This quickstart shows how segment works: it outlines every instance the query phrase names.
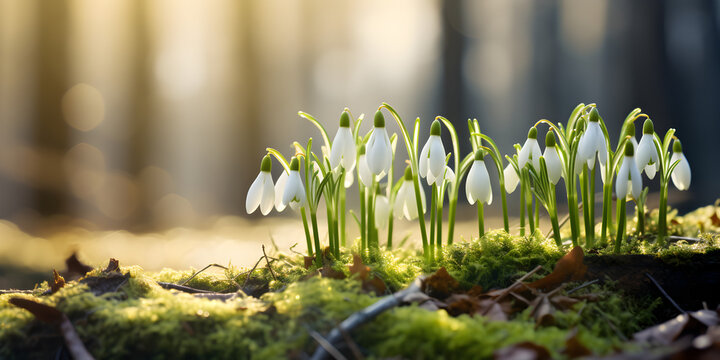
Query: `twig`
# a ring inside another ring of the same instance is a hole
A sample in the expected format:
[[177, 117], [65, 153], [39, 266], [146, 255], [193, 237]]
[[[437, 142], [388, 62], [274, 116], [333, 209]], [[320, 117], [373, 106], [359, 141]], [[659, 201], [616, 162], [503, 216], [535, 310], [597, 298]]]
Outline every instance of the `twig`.
[[[244, 282], [242, 287], [243, 289], [247, 287], [246, 286], [250, 277], [255, 269], [256, 269], [263, 257], [260, 257], [251, 270], [247, 272], [246, 278]], [[238, 277], [240, 276], [239, 274]]]
[[180, 285], [184, 285], [186, 284], [195, 277], [202, 272], [213, 266], [221, 268], [225, 270], [228, 270], [228, 268], [224, 266], [217, 264], [213, 263], [208, 265], [202, 269], [196, 272], [191, 276], [187, 279], [181, 282]]
[[262, 246], [263, 255], [266, 261], [266, 266], [270, 273], [273, 278], [273, 280], [277, 281], [277, 279], [274, 272], [271, 267], [270, 262], [266, 253], [264, 243]]
[[324, 349], [334, 358], [338, 360], [348, 360], [340, 353], [341, 352], [337, 349], [329, 342], [318, 333], [316, 331], [309, 329], [309, 333], [323, 349]]
[[595, 283], [599, 281], [599, 279], [593, 279], [595, 280], [588, 281], [575, 288], [572, 289], [566, 292], [568, 295], [576, 291], [586, 287]]
[[[420, 292], [421, 278], [417, 278], [409, 287], [390, 295], [384, 297], [373, 304], [351, 315], [339, 325], [332, 330], [327, 337], [327, 341], [331, 344], [336, 344], [342, 339], [342, 331], [350, 333], [354, 329], [371, 320], [387, 310], [400, 305], [405, 297], [411, 294]], [[316, 350], [311, 358], [313, 360], [318, 360], [325, 359], [327, 355], [327, 351], [324, 347], [320, 346]]]
[[33, 290], [26, 290], [12, 289], [8, 289], [6, 290], [0, 290], [0, 295], [9, 294], [32, 294], [33, 292]]
[[517, 286], [521, 284], [527, 278], [541, 269], [542, 269], [542, 265], [538, 265], [538, 266], [529, 272], [524, 275], [519, 279], [514, 282], [511, 286], [503, 290], [502, 293], [492, 300], [492, 303], [480, 314], [485, 316], [489, 310], [502, 299], [506, 296]]
[[348, 346], [356, 359], [362, 360], [364, 357], [357, 344], [351, 337], [348, 333], [340, 328], [339, 329], [345, 341]]
[[645, 276], [649, 278], [659, 290], [670, 302], [678, 311], [684, 314], [687, 312], [681, 308], [669, 295], [662, 287], [650, 274], [646, 272]]
[[677, 241], [684, 240], [684, 241], [693, 242], [697, 243], [704, 242], [704, 240], [697, 238], [688, 237], [680, 236], [670, 236], [668, 237], [671, 242], [673, 241]]
[[224, 302], [230, 300], [234, 299], [238, 297], [238, 293], [218, 293], [212, 292], [214, 293], [201, 293], [193, 294], [193, 296], [197, 298], [201, 298], [211, 300], [220, 300]]
[[159, 285], [165, 289], [172, 289], [192, 294], [201, 293], [214, 293], [211, 291], [198, 289], [182, 285], [180, 285], [172, 283], [162, 282], [158, 282]]

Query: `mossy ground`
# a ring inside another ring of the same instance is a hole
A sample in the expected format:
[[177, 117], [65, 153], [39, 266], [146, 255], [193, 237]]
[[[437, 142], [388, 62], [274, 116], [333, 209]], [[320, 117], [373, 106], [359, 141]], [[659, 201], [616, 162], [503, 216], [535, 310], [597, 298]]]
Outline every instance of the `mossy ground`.
[[[377, 301], [377, 297], [362, 291], [360, 282], [353, 278], [346, 266], [353, 261], [348, 251], [333, 267], [350, 277], [342, 280], [309, 275], [315, 270], [304, 268], [302, 257], [273, 253], [272, 274], [263, 261], [250, 275], [253, 280], [267, 283], [269, 291], [258, 298], [241, 295], [227, 302], [197, 298], [192, 295], [163, 289], [157, 281], [178, 283], [195, 273], [194, 269], [182, 271], [167, 269], [152, 273], [135, 266], [123, 266], [120, 271], [131, 276], [115, 289], [100, 295], [94, 295], [86, 284], [73, 280], [53, 295], [41, 295], [48, 287], [47, 283], [38, 284], [33, 295], [0, 295], [0, 358], [50, 357], [60, 347], [61, 339], [52, 326], [39, 323], [30, 313], [12, 306], [7, 301], [14, 296], [27, 297], [58, 308], [70, 318], [89, 351], [99, 359], [132, 358], [296, 358], [313, 352], [317, 345], [310, 332], [324, 334], [353, 313]], [[623, 338], [654, 323], [652, 311], [661, 302], [657, 297], [638, 298], [627, 296], [612, 281], [587, 287], [577, 292], [598, 294], [599, 301], [581, 302], [568, 311], [555, 314], [555, 325], [538, 327], [527, 311], [518, 314], [509, 322], [491, 321], [479, 316], [451, 316], [443, 310], [429, 311], [414, 305], [394, 308], [351, 334], [357, 345], [372, 357], [435, 358], [490, 358], [496, 349], [524, 341], [530, 341], [547, 347], [555, 358], [563, 358], [566, 339], [576, 330], [579, 340], [596, 354], [607, 354], [619, 349], [634, 349]], [[478, 284], [485, 289], [508, 287], [515, 279], [541, 264], [548, 272], [564, 252], [542, 236], [519, 237], [492, 230], [482, 239], [445, 246], [440, 260], [429, 266], [416, 252], [407, 250], [381, 251], [364, 260], [374, 274], [384, 280], [390, 291], [400, 290], [421, 274], [431, 272], [442, 266], [466, 289]], [[632, 237], [625, 250], [631, 253], [656, 254], [669, 263], [681, 262], [691, 254], [717, 252], [720, 242], [718, 235], [703, 233], [701, 243], [676, 242], [659, 252], [651, 237]], [[222, 292], [235, 292], [245, 281], [249, 270], [230, 266], [224, 273], [203, 272], [185, 285], [196, 288]], [[700, 210], [685, 217], [675, 217], [673, 234], [694, 236], [707, 231], [717, 231], [712, 223], [706, 223]], [[99, 268], [86, 276], [106, 276]], [[602, 248], [594, 251], [601, 254], [609, 251]]]

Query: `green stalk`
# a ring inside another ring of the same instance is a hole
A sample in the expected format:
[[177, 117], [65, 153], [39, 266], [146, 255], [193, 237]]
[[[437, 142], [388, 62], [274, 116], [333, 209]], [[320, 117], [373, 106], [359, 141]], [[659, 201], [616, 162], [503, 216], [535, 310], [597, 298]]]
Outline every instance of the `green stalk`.
[[521, 203], [520, 210], [520, 236], [524, 236], [525, 234], [525, 191], [524, 178], [523, 180], [521, 176], [520, 180], [520, 205]]
[[601, 246], [607, 244], [607, 236], [609, 225], [608, 220], [612, 217], [611, 210], [611, 203], [612, 199], [611, 188], [611, 182], [607, 181], [603, 186], [603, 214], [601, 228]]
[[658, 228], [658, 237], [657, 241], [659, 245], [664, 247], [666, 243], [667, 231], [667, 207], [668, 179], [661, 178], [660, 201], [659, 205]]
[[589, 172], [587, 164], [583, 164], [583, 169], [581, 174], [579, 178], [580, 180], [581, 197], [583, 205], [583, 214], [585, 233], [585, 244], [587, 248], [590, 243], [591, 236], [590, 219], [589, 208], [590, 208], [588, 199], [589, 195]]
[[[430, 241], [431, 253], [435, 253], [434, 252], [435, 242], [436, 209], [437, 185], [433, 184], [431, 188], [431, 201], [430, 208], [431, 212], [430, 217], [430, 233], [429, 237]], [[433, 259], [435, 255], [433, 254]]]
[[637, 234], [639, 235], [643, 235], [644, 233], [645, 225], [644, 206], [643, 202], [637, 200], [636, 205], [636, 213], [638, 218], [637, 225]]
[[556, 197], [555, 190], [555, 186], [550, 186], [552, 205], [549, 214], [553, 231], [553, 237], [558, 247], [558, 248], [562, 250], [562, 243], [558, 219]]
[[346, 229], [346, 190], [344, 184], [346, 174], [342, 174], [339, 184], [340, 188], [339, 195], [339, 201], [338, 214], [340, 230], [340, 244], [342, 247], [346, 247], [346, 240], [347, 236]]
[[387, 249], [392, 249], [393, 231], [394, 217], [391, 212], [391, 214], [388, 220], [388, 230], [387, 245]]
[[526, 189], [526, 197], [525, 197], [527, 209], [528, 221], [530, 230], [529, 235], [533, 235], [536, 229], [534, 218], [533, 207], [533, 194], [531, 189], [531, 185], [529, 179], [528, 172], [527, 168], [523, 168], [522, 172], [523, 182]]
[[479, 237], [477, 238], [479, 239], [483, 237], [485, 233], [484, 224], [484, 207], [482, 202], [478, 200], [477, 203], [478, 224]]
[[307, 244], [308, 254], [309, 257], [313, 257], [313, 249], [311, 237], [307, 220], [306, 212], [304, 207], [301, 207], [300, 212], [301, 212], [301, 216], [303, 223]]
[[334, 229], [337, 229], [336, 225], [336, 221], [334, 218], [334, 213], [332, 204], [332, 200], [327, 200], [326, 203], [327, 222], [328, 232], [328, 237], [329, 247], [332, 254], [335, 254], [336, 244], [337, 240], [335, 236], [335, 232]]
[[368, 212], [368, 241], [367, 239], [369, 249], [377, 249], [375, 238], [375, 221], [374, 217], [375, 203], [377, 188], [377, 182], [373, 176], [371, 191], [369, 195], [370, 200], [369, 201], [367, 212]]
[[440, 191], [440, 195], [437, 204], [437, 232], [436, 237], [437, 235], [437, 241], [436, 245], [438, 250], [438, 255], [442, 254], [441, 253], [442, 245], [442, 235], [443, 213], [443, 207], [444, 191]]
[[598, 166], [594, 166], [590, 173], [590, 177], [588, 193], [589, 222], [590, 220], [589, 245], [586, 239], [586, 245], [589, 249], [594, 245], [595, 229], [595, 186], [596, 170]]
[[540, 202], [538, 201], [537, 197], [535, 197], [534, 210], [535, 216], [535, 220], [536, 228], [538, 229], [540, 228], [539, 211]]
[[578, 246], [579, 230], [579, 216], [578, 211], [577, 192], [570, 190], [568, 196], [568, 202], [570, 222], [571, 227], [572, 239], [573, 247]]
[[614, 253], [619, 253], [620, 252], [623, 239], [626, 229], [626, 200], [624, 196], [622, 199], [618, 199], [618, 223], [617, 234], [615, 242]]
[[[509, 222], [507, 206], [506, 193], [505, 188], [504, 181], [500, 181], [499, 186], [500, 186], [501, 198], [503, 214], [504, 229], [507, 234], [509, 234]], [[503, 171], [501, 170], [497, 170], [501, 172]]]
[[448, 227], [447, 242], [449, 246], [453, 243], [455, 219], [456, 213], [457, 201], [457, 197], [452, 197], [449, 201], [449, 206]]
[[367, 248], [366, 227], [367, 229], [366, 218], [367, 218], [366, 213], [366, 196], [364, 186], [365, 185], [359, 184], [360, 209], [361, 217], [361, 227], [360, 231], [361, 241], [361, 253], [364, 254]]
[[312, 210], [310, 213], [313, 231], [315, 247], [316, 260], [316, 264], [318, 267], [322, 266], [322, 251], [321, 247], [320, 242], [318, 227], [316, 212]]

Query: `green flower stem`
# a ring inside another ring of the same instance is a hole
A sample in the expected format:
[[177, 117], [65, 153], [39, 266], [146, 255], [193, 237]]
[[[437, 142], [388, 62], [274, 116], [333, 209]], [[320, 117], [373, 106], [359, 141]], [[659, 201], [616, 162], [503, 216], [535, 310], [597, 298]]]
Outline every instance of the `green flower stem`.
[[579, 230], [579, 216], [578, 211], [577, 192], [570, 190], [568, 196], [568, 208], [570, 220], [573, 247], [578, 246]]
[[436, 215], [436, 200], [438, 192], [437, 185], [433, 184], [431, 188], [431, 197], [430, 212], [431, 210], [430, 219], [430, 233], [429, 237], [430, 241], [431, 255], [434, 259], [435, 237]]
[[531, 235], [535, 232], [536, 228], [535, 223], [535, 215], [533, 209], [533, 195], [529, 178], [527, 167], [522, 169], [522, 181], [525, 188], [525, 199], [527, 208], [527, 212], [529, 228], [529, 235]]
[[[404, 139], [410, 162], [412, 173], [417, 207], [419, 214], [423, 211], [422, 202], [420, 195], [421, 191], [418, 176], [418, 172], [415, 146], [411, 140], [411, 138], [402, 120], [397, 112], [388, 103], [383, 103], [382, 108], [386, 108], [393, 116], [400, 128]], [[428, 250], [428, 239], [424, 216], [424, 214], [418, 217], [421, 234], [423, 249], [427, 260], [430, 261]]]
[[535, 220], [536, 228], [538, 229], [540, 228], [539, 211], [540, 202], [538, 200], [536, 196], [535, 198], [534, 208]]
[[603, 246], [607, 244], [607, 235], [609, 231], [610, 227], [610, 223], [612, 216], [612, 209], [611, 205], [612, 199], [612, 185], [611, 181], [607, 181], [603, 186], [603, 214], [601, 228], [601, 245]]
[[342, 247], [346, 247], [346, 240], [347, 236], [346, 229], [346, 190], [344, 184], [346, 174], [343, 173], [339, 182], [340, 189], [339, 194], [339, 202], [338, 212], [340, 231], [340, 244]]
[[590, 177], [588, 193], [588, 206], [589, 210], [590, 230], [590, 240], [589, 245], [586, 240], [586, 244], [588, 248], [592, 247], [594, 245], [595, 235], [595, 186], [596, 170], [599, 166], [594, 166], [590, 173]]
[[372, 184], [371, 189], [369, 195], [369, 201], [367, 209], [368, 217], [368, 229], [367, 231], [368, 235], [368, 239], [367, 241], [369, 249], [377, 249], [377, 245], [375, 241], [375, 218], [374, 214], [375, 210], [375, 202], [377, 190], [378, 183], [373, 176]]
[[551, 201], [552, 206], [549, 210], [549, 214], [553, 231], [553, 237], [559, 249], [563, 249], [562, 243], [559, 225], [558, 219], [556, 195], [554, 186], [550, 186], [551, 197], [552, 203]]
[[388, 220], [388, 230], [387, 245], [387, 249], [392, 249], [393, 233], [394, 222], [394, 218], [391, 211]]
[[336, 241], [335, 237], [334, 226], [336, 222], [333, 215], [333, 210], [330, 201], [326, 201], [327, 224], [328, 232], [327, 231], [329, 249], [332, 254], [335, 254], [335, 250], [336, 246], [335, 245]]
[[622, 199], [618, 199], [617, 206], [618, 223], [617, 234], [615, 242], [614, 252], [619, 253], [621, 249], [622, 242], [625, 234], [626, 228], [626, 199], [623, 197]]
[[306, 212], [304, 207], [301, 207], [300, 211], [307, 243], [308, 256], [313, 258], [313, 249], [311, 237], [307, 220]]
[[437, 250], [437, 255], [440, 256], [442, 247], [442, 235], [443, 213], [443, 208], [444, 190], [439, 191], [439, 195], [437, 203], [437, 233], [436, 232], [437, 240], [436, 244]]
[[637, 201], [636, 204], [636, 213], [638, 218], [637, 223], [637, 234], [639, 235], [643, 235], [644, 233], [645, 225], [644, 204], [642, 201]]
[[520, 210], [520, 236], [524, 236], [525, 234], [525, 198], [526, 194], [525, 193], [525, 188], [524, 181], [521, 177], [520, 182], [520, 205], [521, 203]]
[[483, 237], [485, 233], [484, 224], [484, 206], [482, 202], [481, 201], [477, 201], [477, 207], [478, 225], [478, 229], [479, 239]]
[[501, 198], [503, 212], [503, 216], [504, 228], [505, 232], [509, 234], [510, 229], [509, 226], [509, 220], [507, 208], [507, 196], [505, 188], [504, 173], [503, 171], [504, 169], [502, 162], [502, 156], [494, 141], [488, 136], [479, 132], [479, 129], [476, 125], [475, 129], [481, 139], [485, 140], [490, 146], [492, 150], [488, 152], [491, 156], [496, 164], [498, 171], [499, 183]]
[[[457, 202], [457, 196], [453, 197], [452, 198], [452, 194], [449, 203], [448, 228], [447, 240], [447, 244], [450, 245], [453, 243], [454, 229], [456, 212]], [[455, 181], [459, 181], [459, 179]]]
[[361, 246], [361, 253], [364, 255], [367, 249], [367, 241], [366, 232], [367, 226], [366, 221], [367, 217], [366, 204], [366, 199], [367, 199], [364, 185], [360, 184], [359, 185], [360, 208], [361, 218], [360, 220], [361, 224], [360, 228]]
[[310, 213], [313, 231], [315, 247], [315, 251], [316, 257], [315, 256], [316, 264], [318, 267], [322, 266], [322, 251], [321, 247], [316, 213], [315, 211], [311, 211]]
[[659, 203], [658, 228], [658, 236], [657, 241], [658, 245], [665, 247], [666, 243], [667, 231], [667, 207], [668, 179], [661, 178], [660, 200]]
[[589, 187], [589, 172], [587, 164], [583, 164], [583, 169], [582, 173], [580, 177], [580, 183], [581, 195], [583, 206], [583, 214], [585, 233], [585, 243], [586, 247], [590, 247], [592, 243], [592, 231], [590, 217]]

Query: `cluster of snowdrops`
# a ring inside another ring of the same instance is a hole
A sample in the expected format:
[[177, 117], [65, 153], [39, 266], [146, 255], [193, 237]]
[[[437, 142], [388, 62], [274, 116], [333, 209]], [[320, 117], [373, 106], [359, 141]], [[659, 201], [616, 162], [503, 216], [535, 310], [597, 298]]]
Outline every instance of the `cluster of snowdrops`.
[[[515, 153], [503, 157], [492, 138], [481, 132], [477, 120], [467, 120], [473, 152], [461, 157], [456, 129], [451, 122], [440, 116], [433, 121], [428, 138], [418, 154], [420, 139], [420, 118], [416, 119], [411, 133], [397, 112], [385, 102], [375, 113], [372, 127], [366, 134], [360, 131], [363, 115], [355, 119], [347, 108], [341, 113], [338, 130], [332, 142], [323, 125], [308, 113], [298, 112], [319, 129], [324, 143], [319, 153], [314, 151], [312, 137], [304, 144], [293, 142], [294, 154], [289, 160], [279, 151], [269, 147], [261, 163], [260, 173], [249, 189], [246, 201], [246, 211], [251, 214], [259, 207], [264, 216], [272, 210], [282, 211], [288, 206], [300, 213], [304, 227], [309, 257], [320, 254], [322, 250], [318, 226], [317, 213], [321, 200], [326, 204], [328, 248], [331, 255], [339, 256], [341, 246], [346, 246], [346, 213], [353, 217], [360, 229], [360, 248], [363, 253], [379, 248], [379, 232], [387, 230], [387, 246], [392, 248], [393, 222], [395, 216], [411, 220], [418, 219], [424, 254], [428, 260], [434, 259], [443, 243], [443, 217], [446, 193], [448, 198], [447, 245], [453, 242], [456, 209], [462, 181], [465, 176], [465, 194], [469, 203], [477, 206], [479, 237], [484, 235], [484, 206], [493, 202], [493, 184], [484, 161], [489, 158], [497, 169], [505, 232], [510, 232], [506, 196], [520, 187], [520, 235], [532, 234], [538, 229], [540, 204], [548, 212], [552, 227], [552, 235], [558, 247], [563, 248], [557, 209], [556, 184], [563, 178], [569, 211], [570, 239], [573, 246], [604, 246], [614, 240], [614, 250], [619, 251], [626, 232], [626, 200], [634, 201], [636, 209], [638, 232], [644, 232], [645, 201], [648, 189], [643, 187], [642, 172], [650, 179], [660, 177], [660, 193], [657, 242], [664, 246], [667, 236], [667, 196], [670, 179], [679, 190], [687, 190], [691, 180], [690, 168], [674, 129], [669, 129], [661, 139], [648, 115], [635, 108], [623, 121], [617, 144], [613, 147], [605, 123], [594, 104], [579, 104], [572, 112], [566, 125], [539, 119], [530, 129], [523, 145], [515, 144]], [[397, 123], [409, 157], [405, 171], [396, 178], [393, 173], [398, 135], [389, 135], [383, 111], [388, 112]], [[595, 177], [599, 170], [602, 183], [602, 222], [598, 230], [595, 222]], [[358, 177], [360, 212], [346, 211], [346, 192], [355, 182]], [[447, 152], [440, 136], [443, 124], [451, 134], [453, 152]], [[272, 156], [280, 163], [284, 170], [275, 184], [271, 175]], [[538, 127], [547, 127], [544, 153], [538, 141]], [[426, 221], [427, 205], [424, 186], [420, 178], [424, 178], [430, 189], [430, 214]], [[640, 143], [634, 137], [637, 119], [644, 119]], [[616, 212], [613, 218], [613, 180], [615, 180]], [[584, 228], [580, 224], [580, 208], [583, 213]]]

